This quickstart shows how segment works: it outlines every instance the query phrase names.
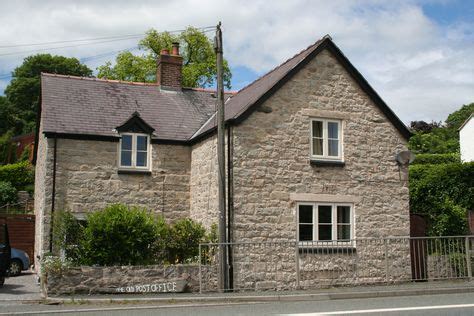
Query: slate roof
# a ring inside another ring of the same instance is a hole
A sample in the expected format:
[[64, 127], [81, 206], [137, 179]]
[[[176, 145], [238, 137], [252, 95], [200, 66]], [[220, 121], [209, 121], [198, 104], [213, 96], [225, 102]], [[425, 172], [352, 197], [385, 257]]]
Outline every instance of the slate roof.
[[[154, 129], [153, 138], [164, 141], [195, 142], [216, 130], [215, 106], [216, 102], [213, 91], [201, 89], [184, 89], [180, 91], [162, 91], [157, 84], [135, 83], [47, 74], [42, 74], [42, 103], [43, 131], [52, 133], [117, 137], [117, 133], [114, 129], [130, 118], [134, 112], [138, 112], [141, 118]], [[409, 138], [411, 134], [409, 130], [386, 104], [332, 41], [328, 35], [286, 61], [235, 94], [226, 94], [226, 122], [237, 123], [245, 118], [315, 56], [324, 49], [328, 49], [345, 68], [354, 79], [405, 138]]]
[[[410, 137], [411, 133], [405, 125], [385, 103], [380, 97], [334, 43], [329, 35], [324, 36], [324, 37], [253, 82], [241, 90], [235, 95], [229, 99], [225, 106], [225, 117], [228, 122], [238, 122], [244, 119], [255, 109], [276, 91], [282, 85], [287, 81], [302, 67], [324, 49], [328, 49], [338, 60], [353, 77], [379, 108], [406, 139]], [[199, 130], [193, 137], [194, 141], [216, 130], [216, 119], [210, 119]]]
[[142, 119], [154, 129], [153, 138], [172, 141], [186, 141], [202, 126], [215, 111], [216, 99], [213, 92], [200, 89], [184, 89], [180, 92], [174, 91], [163, 91], [155, 84], [132, 83], [98, 79], [48, 74], [42, 73], [42, 108], [43, 132], [50, 133], [104, 136], [114, 137], [118, 136], [114, 129], [130, 118], [137, 111]]

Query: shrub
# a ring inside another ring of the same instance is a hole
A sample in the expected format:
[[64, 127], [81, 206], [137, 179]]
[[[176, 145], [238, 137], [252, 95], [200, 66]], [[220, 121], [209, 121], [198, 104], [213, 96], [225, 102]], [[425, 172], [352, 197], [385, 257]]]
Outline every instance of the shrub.
[[0, 207], [1, 207], [9, 203], [15, 203], [17, 200], [17, 191], [9, 182], [1, 181], [0, 182]]
[[80, 246], [81, 248], [81, 263], [88, 265], [140, 265], [152, 263], [155, 252], [153, 247], [156, 243], [158, 226], [155, 218], [143, 209], [135, 207], [130, 207], [120, 204], [115, 204], [90, 214], [87, 218], [87, 225], [84, 230], [84, 236]]
[[444, 235], [461, 235], [467, 233], [466, 218], [466, 211], [474, 207], [474, 162], [468, 163], [461, 163], [418, 165], [411, 166], [409, 174], [410, 178], [409, 184], [410, 192], [410, 209], [412, 213], [424, 214], [428, 221], [428, 234], [433, 236]]
[[0, 181], [4, 181], [9, 182], [18, 190], [30, 184], [34, 183], [34, 171], [32, 165], [27, 161], [22, 161], [22, 162], [0, 166]]
[[460, 155], [456, 153], [450, 153], [446, 154], [417, 154], [415, 159], [413, 163], [412, 162], [413, 165], [432, 164], [437, 164], [456, 163], [460, 163]]
[[188, 218], [179, 220], [173, 225], [170, 228], [168, 242], [166, 246], [166, 250], [168, 262], [173, 263], [181, 263], [195, 261], [199, 253], [199, 244], [205, 240], [206, 232], [205, 228], [200, 224]]
[[63, 251], [66, 258], [74, 262], [78, 262], [82, 252], [80, 247], [84, 232], [84, 227], [79, 220], [75, 218], [71, 212], [58, 210], [54, 213], [53, 228], [53, 244], [55, 252]]

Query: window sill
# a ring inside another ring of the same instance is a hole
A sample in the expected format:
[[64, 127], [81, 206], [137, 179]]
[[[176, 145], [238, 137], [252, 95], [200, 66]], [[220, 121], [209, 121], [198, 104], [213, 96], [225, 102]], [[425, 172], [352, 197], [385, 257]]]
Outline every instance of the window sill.
[[316, 166], [326, 166], [339, 167], [343, 167], [345, 166], [345, 162], [343, 161], [338, 161], [324, 160], [316, 159], [312, 158], [311, 160], [310, 158], [310, 164]]
[[299, 253], [302, 254], [320, 254], [324, 255], [341, 254], [351, 254], [356, 253], [356, 248], [353, 246], [345, 246], [327, 247], [323, 247], [299, 246]]
[[117, 173], [120, 174], [136, 174], [147, 175], [151, 175], [152, 173], [151, 171], [147, 170], [143, 170], [135, 169], [137, 170], [127, 169], [118, 169]]

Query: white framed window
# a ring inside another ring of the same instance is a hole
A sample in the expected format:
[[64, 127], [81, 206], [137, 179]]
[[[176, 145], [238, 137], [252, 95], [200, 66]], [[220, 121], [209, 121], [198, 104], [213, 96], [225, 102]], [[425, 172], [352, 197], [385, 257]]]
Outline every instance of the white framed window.
[[342, 203], [302, 203], [297, 203], [297, 215], [298, 223], [297, 234], [299, 242], [322, 241], [349, 241], [354, 238], [354, 213], [352, 204]]
[[334, 160], [343, 161], [342, 130], [342, 121], [338, 120], [313, 118], [315, 119], [311, 119], [311, 139], [310, 143], [311, 151], [311, 158], [318, 160]]
[[150, 139], [149, 135], [145, 134], [133, 133], [122, 133], [120, 138], [119, 149], [119, 168], [122, 169], [145, 170], [151, 170], [151, 152]]

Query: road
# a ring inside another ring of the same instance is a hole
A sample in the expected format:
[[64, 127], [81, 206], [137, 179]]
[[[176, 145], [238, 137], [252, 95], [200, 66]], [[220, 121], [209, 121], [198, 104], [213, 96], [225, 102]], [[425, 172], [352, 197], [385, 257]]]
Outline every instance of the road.
[[136, 316], [141, 315], [203, 315], [207, 316], [220, 315], [290, 315], [301, 316], [324, 315], [450, 315], [474, 315], [474, 293], [460, 294], [429, 295], [417, 296], [395, 297], [317, 301], [250, 303], [213, 304], [170, 304], [163, 306], [150, 305], [110, 304], [94, 305], [77, 303], [56, 306], [46, 305], [7, 304], [0, 307], [0, 315], [30, 314], [47, 315], [132, 315]]

